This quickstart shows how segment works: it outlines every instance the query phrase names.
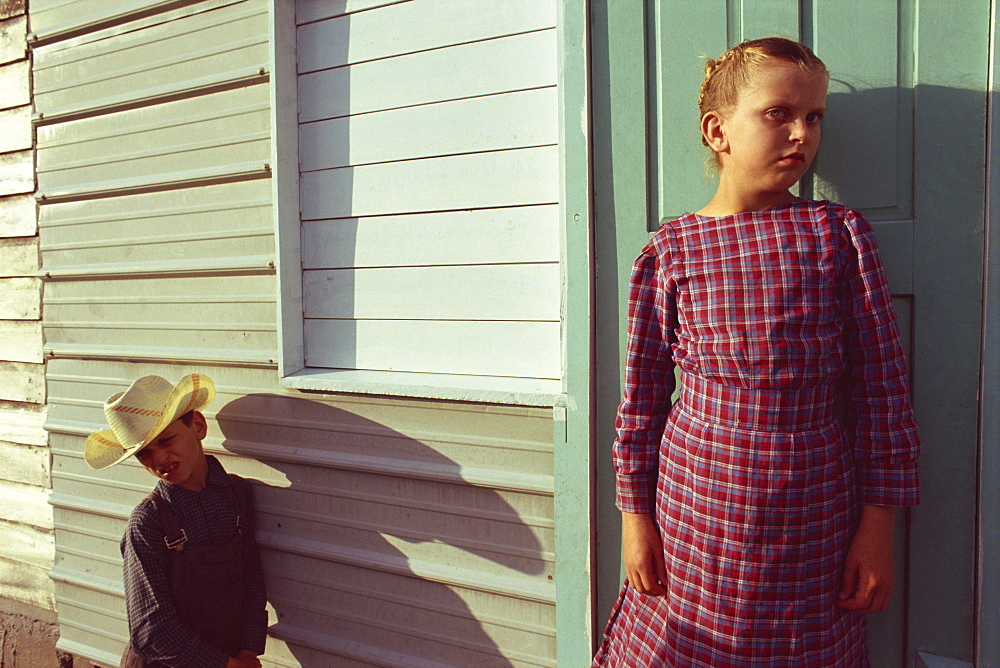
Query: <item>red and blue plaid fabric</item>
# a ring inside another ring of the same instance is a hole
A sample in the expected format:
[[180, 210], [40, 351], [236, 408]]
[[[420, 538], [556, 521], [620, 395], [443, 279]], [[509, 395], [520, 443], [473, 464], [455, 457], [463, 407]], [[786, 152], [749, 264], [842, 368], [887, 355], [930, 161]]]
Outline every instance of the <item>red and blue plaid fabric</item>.
[[[904, 507], [918, 502], [917, 460], [919, 445], [909, 400], [905, 362], [884, 273], [870, 226], [858, 212], [831, 203], [800, 201], [790, 205], [716, 218], [688, 214], [661, 227], [636, 261], [631, 279], [625, 393], [618, 415], [614, 459], [617, 476], [617, 505], [623, 511], [653, 513], [661, 533], [669, 577], [667, 597], [645, 596], [625, 584], [593, 665], [637, 667], [868, 666], [863, 616], [836, 608], [841, 570], [862, 503]], [[680, 368], [680, 397], [671, 407], [675, 366]]]

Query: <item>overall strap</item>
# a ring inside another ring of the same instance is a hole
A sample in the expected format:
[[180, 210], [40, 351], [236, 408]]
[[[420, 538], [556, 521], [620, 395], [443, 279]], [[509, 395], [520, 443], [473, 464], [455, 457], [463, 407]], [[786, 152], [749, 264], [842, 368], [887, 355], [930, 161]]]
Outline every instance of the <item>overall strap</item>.
[[158, 509], [164, 529], [164, 541], [168, 549], [180, 552], [183, 548], [188, 539], [184, 530], [180, 528], [172, 511], [169, 505], [155, 489], [146, 497], [151, 500]]
[[230, 488], [235, 498], [238, 510], [237, 520], [236, 524], [238, 533], [242, 535], [249, 529], [248, 520], [248, 515], [246, 506], [245, 497], [240, 488], [239, 482], [242, 481], [244, 485], [247, 484], [240, 476], [230, 473], [229, 476], [231, 485]]

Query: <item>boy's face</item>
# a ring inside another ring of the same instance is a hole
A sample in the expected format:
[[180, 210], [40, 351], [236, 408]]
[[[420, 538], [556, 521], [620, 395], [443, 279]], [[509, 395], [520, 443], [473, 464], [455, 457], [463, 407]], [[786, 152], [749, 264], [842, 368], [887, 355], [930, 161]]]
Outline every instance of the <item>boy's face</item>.
[[168, 483], [196, 491], [204, 488], [207, 475], [207, 463], [201, 443], [207, 432], [207, 423], [201, 413], [196, 412], [191, 415], [190, 426], [179, 419], [172, 422], [152, 441], [138, 452], [135, 456], [147, 471]]

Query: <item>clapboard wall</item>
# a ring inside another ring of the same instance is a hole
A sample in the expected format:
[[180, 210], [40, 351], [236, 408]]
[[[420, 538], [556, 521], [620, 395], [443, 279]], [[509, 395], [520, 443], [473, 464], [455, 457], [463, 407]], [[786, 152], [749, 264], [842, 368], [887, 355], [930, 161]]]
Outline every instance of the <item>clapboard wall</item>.
[[538, 0], [393, 2], [370, 2], [368, 11], [344, 15], [334, 3], [300, 0], [298, 18], [298, 95], [306, 366], [313, 367], [488, 376], [497, 377], [560, 379], [560, 318], [558, 112], [556, 81], [556, 3]]
[[0, 542], [4, 547], [0, 555], [0, 596], [50, 611], [54, 609], [53, 586], [47, 575], [53, 560], [52, 508], [48, 505], [49, 463], [48, 439], [42, 425], [45, 417], [45, 386], [42, 350], [41, 283], [38, 277], [38, 245], [36, 207], [31, 194], [35, 188], [29, 57], [26, 40], [28, 22], [24, 2], [0, 3], [0, 464]]
[[[139, 1], [104, 3], [37, 0], [31, 6], [45, 332], [56, 554], [53, 571], [63, 650], [114, 665], [126, 639], [118, 540], [130, 509], [154, 482], [133, 460], [104, 473], [89, 470], [82, 457], [84, 437], [104, 424], [102, 401], [140, 375], [155, 373], [173, 379], [197, 369], [214, 377], [220, 394], [207, 413], [212, 428], [204, 444], [228, 469], [253, 479], [272, 627], [264, 664], [283, 666], [555, 665], [555, 621], [552, 408], [283, 389], [279, 376], [278, 288], [271, 161], [275, 150], [271, 128], [273, 9], [267, 0]], [[355, 28], [382, 5], [405, 4], [447, 26], [446, 2], [415, 0], [409, 3], [329, 2], [325, 21], [349, 16]], [[509, 191], [508, 200], [528, 185], [515, 160], [470, 180], [470, 187]], [[514, 260], [559, 295], [552, 275], [557, 249], [546, 247]], [[524, 154], [552, 153], [550, 92], [534, 100], [542, 141]], [[420, 152], [364, 157], [363, 119], [343, 137], [365, 161], [420, 162]], [[468, 34], [484, 61], [508, 56], [496, 34]], [[553, 72], [556, 54], [554, 49], [536, 49], [522, 67]], [[549, 302], [537, 320], [556, 332], [546, 343], [559, 359], [558, 313]], [[436, 86], [440, 72], [429, 64], [410, 73], [412, 86]], [[555, 226], [533, 203], [518, 225]], [[491, 301], [505, 277], [479, 281], [480, 300]], [[334, 310], [340, 306], [306, 280], [306, 292]], [[555, 173], [545, 181], [542, 205], [553, 206]], [[436, 252], [448, 258], [449, 235], [441, 234]], [[478, 259], [487, 277], [498, 259]], [[528, 32], [554, 32], [551, 19]], [[334, 270], [314, 252], [318, 271]], [[336, 200], [337, 180], [322, 188]], [[326, 211], [308, 223], [337, 218]], [[330, 243], [339, 258], [344, 242]], [[303, 162], [320, 158], [303, 151]]]

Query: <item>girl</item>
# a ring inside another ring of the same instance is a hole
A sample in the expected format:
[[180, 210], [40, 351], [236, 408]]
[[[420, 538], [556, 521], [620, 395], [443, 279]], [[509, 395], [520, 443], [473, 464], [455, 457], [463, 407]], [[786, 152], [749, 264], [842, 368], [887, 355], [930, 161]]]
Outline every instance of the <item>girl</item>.
[[[886, 608], [893, 579], [891, 539], [895, 507], [917, 504], [917, 437], [908, 395], [905, 363], [884, 274], [870, 226], [858, 212], [832, 203], [800, 200], [789, 191], [809, 167], [817, 150], [828, 82], [826, 67], [807, 47], [786, 39], [770, 38], [745, 42], [708, 63], [699, 101], [703, 141], [713, 151], [720, 178], [716, 195], [703, 209], [664, 224], [637, 258], [631, 278], [625, 392], [618, 414], [614, 461], [617, 477], [617, 505], [623, 515], [623, 556], [627, 578], [593, 665], [629, 667], [868, 666], [863, 616]], [[680, 368], [680, 398], [671, 406], [675, 365]]]

